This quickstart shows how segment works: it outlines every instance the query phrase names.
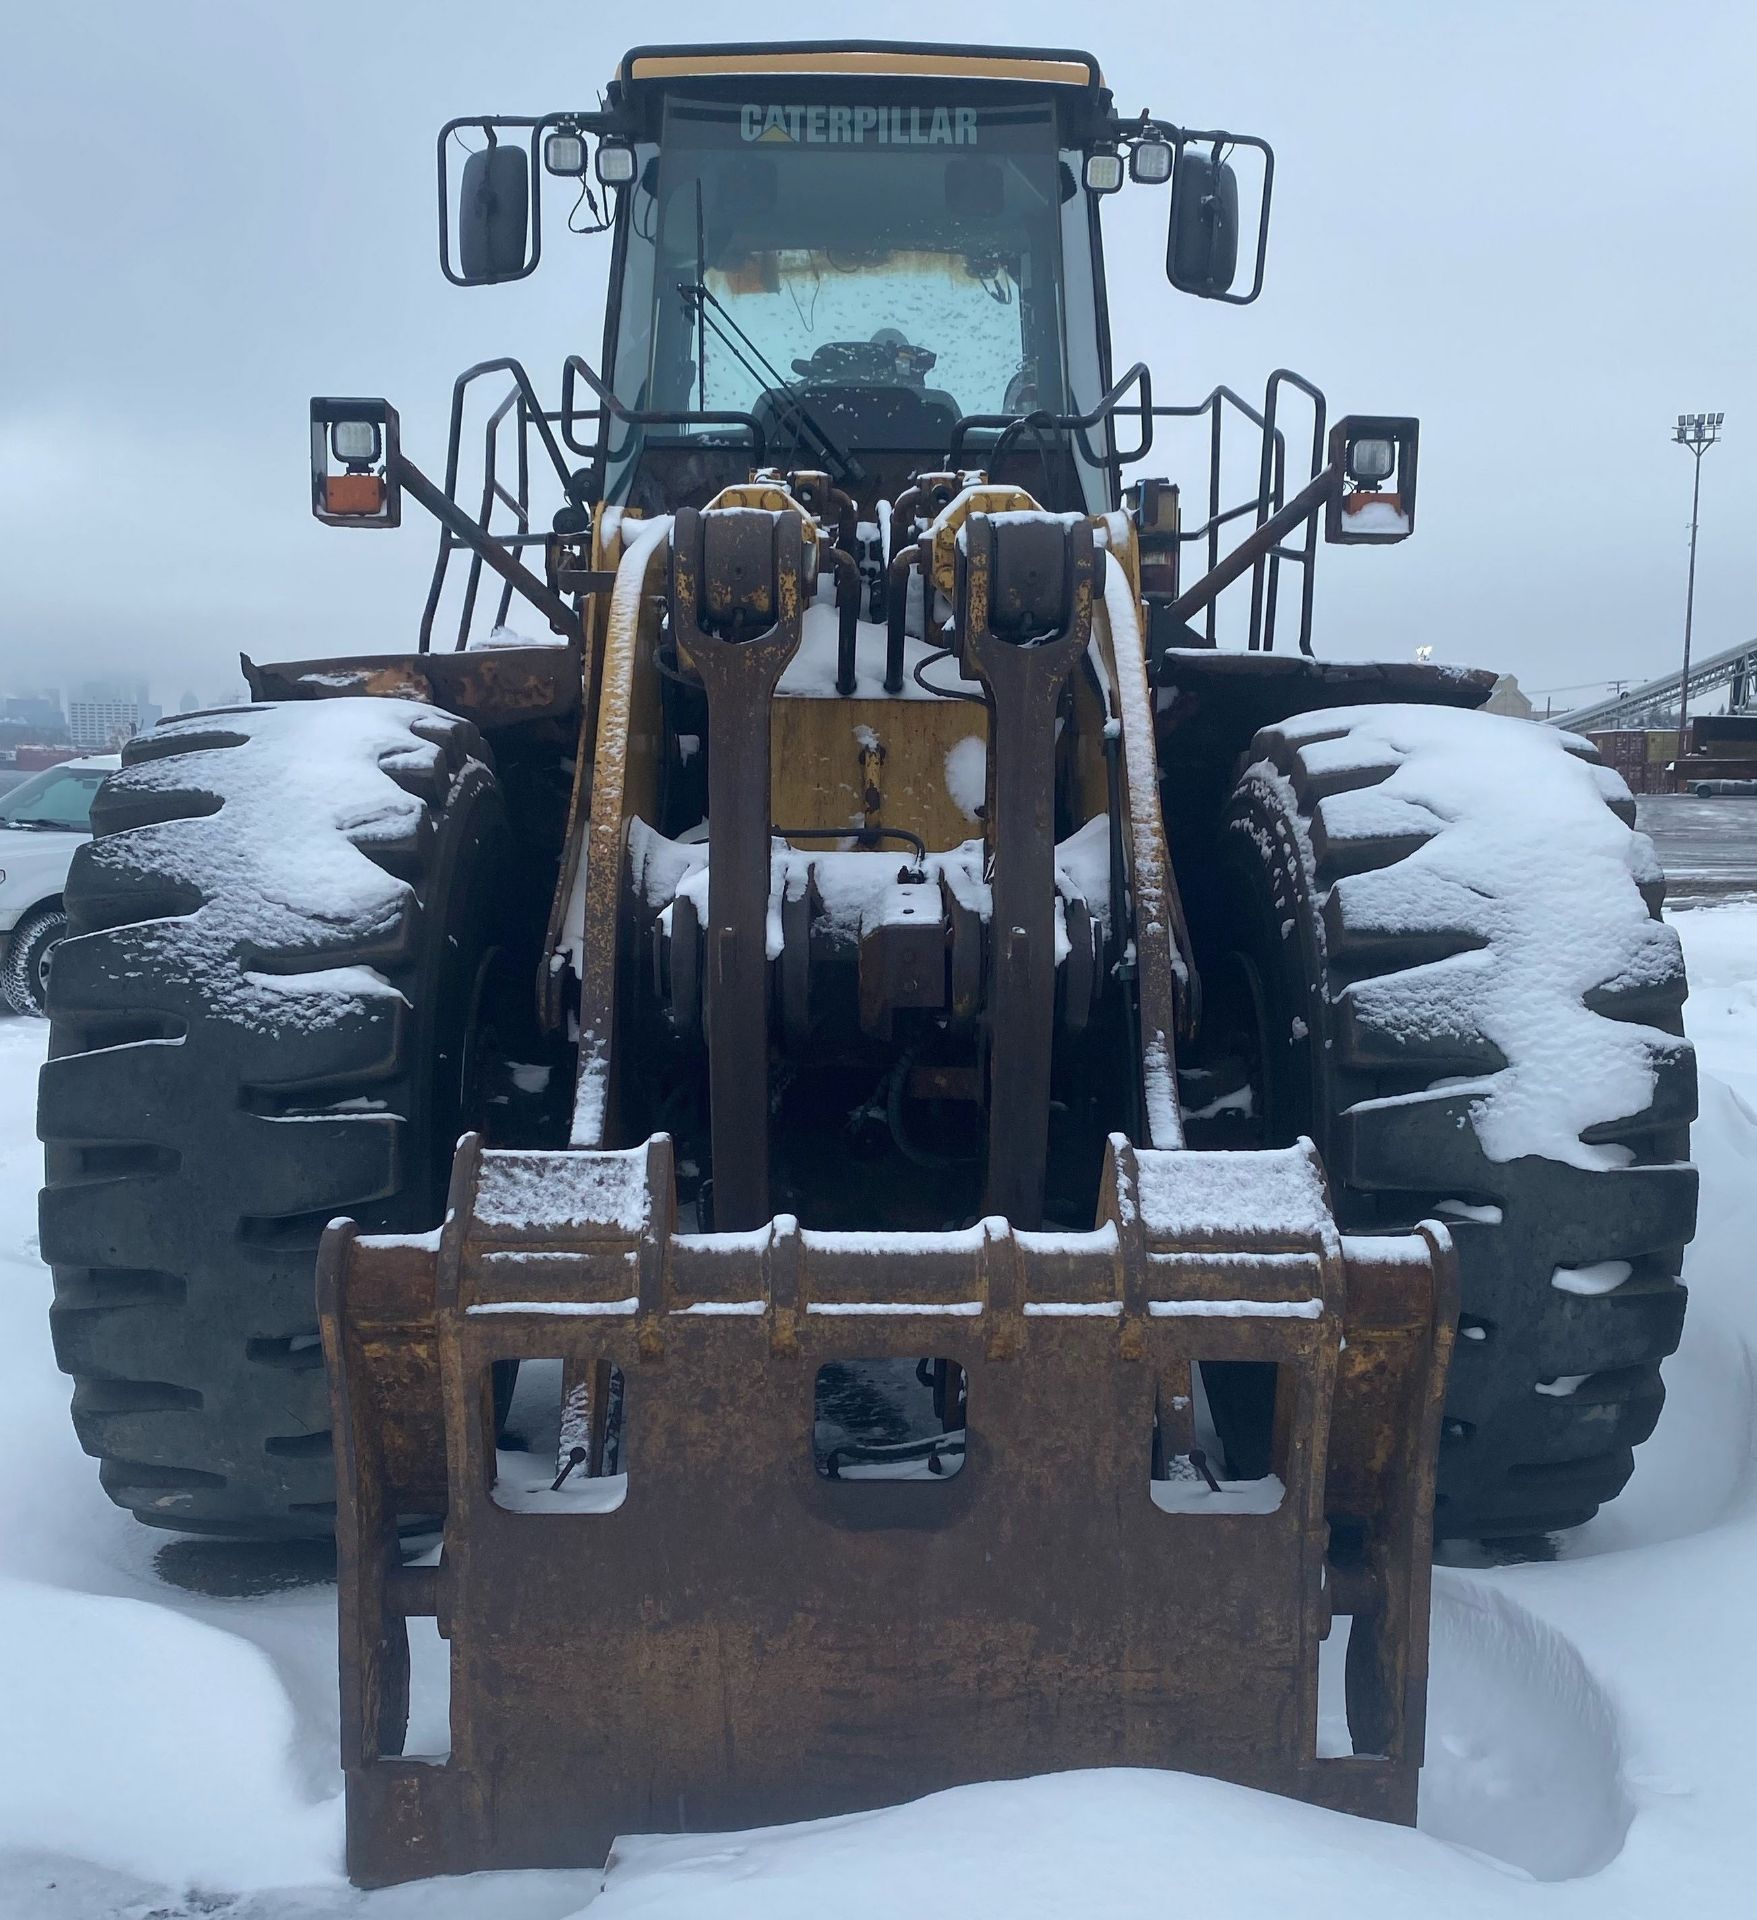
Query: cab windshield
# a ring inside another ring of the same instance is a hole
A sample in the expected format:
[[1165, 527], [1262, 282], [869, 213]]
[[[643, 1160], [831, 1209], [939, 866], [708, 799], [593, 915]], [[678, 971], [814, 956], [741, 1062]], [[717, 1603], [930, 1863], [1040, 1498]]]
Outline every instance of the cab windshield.
[[[614, 385], [626, 404], [665, 411], [737, 410], [757, 417], [776, 461], [811, 452], [816, 429], [841, 446], [943, 454], [961, 416], [1069, 410], [1064, 208], [1085, 198], [1058, 144], [1054, 111], [1046, 102], [993, 107], [878, 104], [850, 99], [792, 103], [673, 98], [667, 102], [660, 146], [645, 148], [630, 211]], [[677, 434], [725, 433], [725, 428], [685, 427]], [[1080, 259], [1079, 279], [1089, 287], [1090, 261]]]

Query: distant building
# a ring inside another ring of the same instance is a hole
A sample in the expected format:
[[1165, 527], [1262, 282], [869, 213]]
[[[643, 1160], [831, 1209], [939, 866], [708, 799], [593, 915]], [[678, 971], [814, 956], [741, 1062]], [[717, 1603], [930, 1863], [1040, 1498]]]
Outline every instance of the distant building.
[[76, 697], [68, 702], [68, 730], [73, 745], [85, 752], [102, 751], [132, 737], [143, 729], [140, 705], [133, 701]]
[[71, 693], [67, 702], [67, 730], [73, 745], [83, 751], [96, 752], [112, 748], [153, 726], [161, 716], [161, 709], [148, 700], [145, 683], [130, 685], [92, 681]]
[[1505, 674], [1497, 680], [1484, 709], [1489, 712], [1526, 719], [1534, 718], [1533, 704], [1520, 688], [1515, 675]]
[[199, 710], [200, 704], [198, 696], [192, 691], [186, 691], [180, 695], [178, 702], [178, 713], [191, 713]]
[[67, 725], [58, 695], [52, 689], [10, 695], [0, 698], [0, 721], [30, 728], [48, 741], [62, 737]]

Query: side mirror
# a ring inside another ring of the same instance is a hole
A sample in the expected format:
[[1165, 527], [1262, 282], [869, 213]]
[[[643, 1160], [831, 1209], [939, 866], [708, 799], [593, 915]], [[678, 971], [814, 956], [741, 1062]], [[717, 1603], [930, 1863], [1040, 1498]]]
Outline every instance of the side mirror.
[[[631, 179], [635, 153], [621, 125], [605, 114], [566, 110], [537, 118], [491, 115], [457, 117], [440, 128], [436, 150], [440, 265], [445, 278], [456, 286], [489, 285], [525, 277], [537, 269], [542, 251], [542, 173], [576, 182], [586, 199], [589, 138], [596, 138], [596, 173], [602, 185], [620, 191]], [[611, 217], [571, 230], [583, 234], [607, 231]]]
[[1237, 177], [1232, 165], [1186, 146], [1178, 157], [1173, 180], [1166, 267], [1167, 277], [1174, 288], [1206, 298], [1227, 297], [1237, 276], [1239, 196]]
[[459, 275], [467, 284], [489, 284], [522, 276], [536, 263], [530, 248], [531, 177], [529, 156], [523, 148], [499, 143], [471, 154], [463, 167], [458, 212]]

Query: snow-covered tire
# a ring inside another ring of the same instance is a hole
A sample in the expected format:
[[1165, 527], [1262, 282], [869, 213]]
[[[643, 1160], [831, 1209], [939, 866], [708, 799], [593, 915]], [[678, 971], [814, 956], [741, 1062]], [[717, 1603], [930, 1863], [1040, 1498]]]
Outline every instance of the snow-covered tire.
[[52, 953], [67, 931], [67, 915], [59, 906], [40, 908], [22, 920], [13, 932], [0, 973], [0, 997], [15, 1014], [41, 1016], [46, 1010], [46, 996]]
[[1663, 882], [1625, 786], [1579, 739], [1517, 719], [1434, 708], [1385, 706], [1311, 713], [1258, 732], [1225, 816], [1209, 906], [1220, 927], [1209, 964], [1241, 966], [1254, 1004], [1264, 1145], [1309, 1133], [1321, 1148], [1345, 1231], [1393, 1229], [1435, 1212], [1449, 1219], [1461, 1265], [1462, 1311], [1440, 1452], [1438, 1534], [1463, 1539], [1526, 1537], [1581, 1523], [1623, 1486], [1664, 1400], [1658, 1362], [1677, 1345], [1684, 1305], [1679, 1266], [1695, 1222], [1696, 1174], [1686, 1163], [1697, 1090], [1692, 1049], [1681, 1037], [1685, 978], [1676, 935], [1659, 919]]
[[55, 1272], [54, 1335], [59, 1364], [74, 1377], [73, 1422], [111, 1497], [147, 1523], [189, 1531], [263, 1536], [328, 1532], [335, 1514], [325, 1377], [315, 1335], [314, 1252], [325, 1221], [343, 1211], [380, 1230], [421, 1230], [438, 1224], [460, 1107], [472, 1013], [495, 926], [506, 820], [497, 781], [473, 725], [430, 707], [396, 700], [336, 699], [186, 716], [130, 744], [93, 806], [94, 839], [77, 854], [65, 889], [72, 930], [56, 954], [38, 1124], [47, 1149], [40, 1243]]

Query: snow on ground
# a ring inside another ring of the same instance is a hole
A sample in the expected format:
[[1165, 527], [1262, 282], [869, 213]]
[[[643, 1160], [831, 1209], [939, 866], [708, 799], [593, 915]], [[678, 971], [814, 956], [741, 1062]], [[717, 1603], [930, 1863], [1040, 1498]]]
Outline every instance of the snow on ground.
[[7, 1920], [330, 1920], [561, 1920], [591, 1902], [593, 1920], [878, 1920], [932, 1906], [975, 1920], [1122, 1920], [1165, 1909], [1232, 1916], [1548, 1920], [1746, 1916], [1757, 1880], [1757, 1745], [1749, 1732], [1757, 1680], [1748, 1595], [1757, 1567], [1753, 1458], [1757, 1300], [1746, 1267], [1757, 1238], [1757, 905], [1728, 905], [1677, 916], [1693, 977], [1688, 1023], [1702, 1055], [1703, 1224], [1687, 1268], [1693, 1296], [1682, 1349], [1666, 1370], [1672, 1402], [1625, 1498], [1542, 1563], [1438, 1572], [1429, 1743], [1420, 1832], [1390, 1829], [1174, 1773], [1096, 1772], [976, 1786], [873, 1814], [758, 1833], [623, 1841], [600, 1893], [597, 1873], [484, 1876], [360, 1896], [341, 1879], [332, 1592], [319, 1558], [274, 1560], [146, 1532], [109, 1505], [72, 1437], [46, 1330], [47, 1277], [35, 1255], [34, 1077], [46, 1034], [42, 1023], [0, 1019], [0, 1913]]

